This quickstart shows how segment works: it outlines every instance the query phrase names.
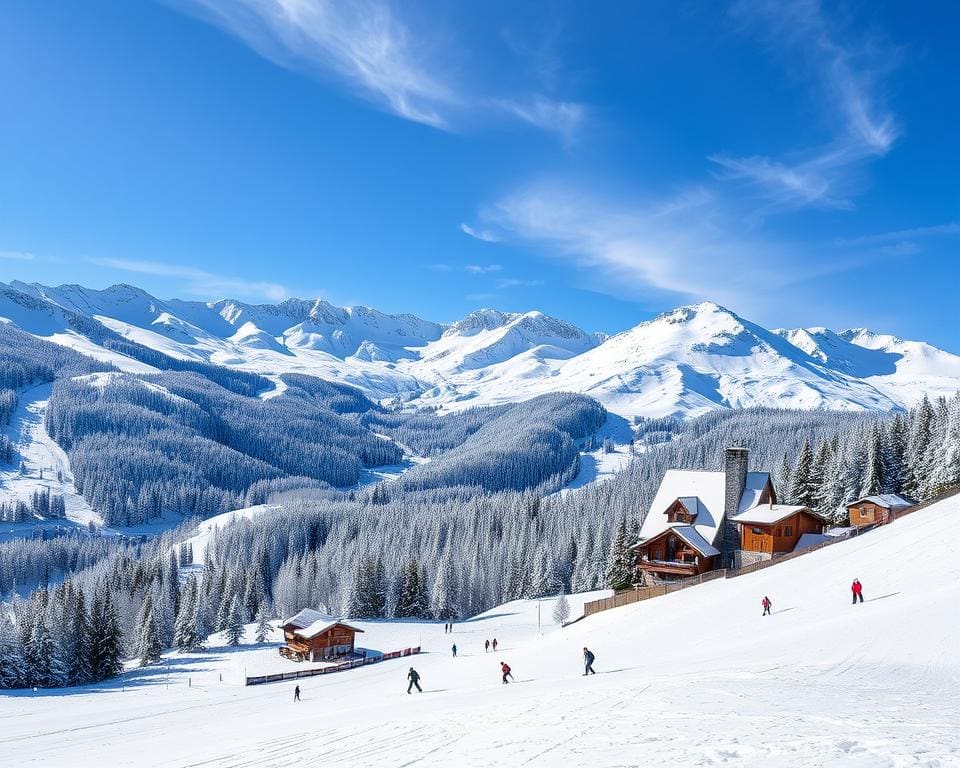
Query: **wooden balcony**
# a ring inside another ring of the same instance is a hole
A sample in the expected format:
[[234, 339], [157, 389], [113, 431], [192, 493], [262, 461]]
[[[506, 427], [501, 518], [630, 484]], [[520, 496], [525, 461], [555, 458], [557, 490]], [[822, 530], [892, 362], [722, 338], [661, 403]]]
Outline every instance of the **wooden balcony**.
[[643, 571], [663, 575], [686, 577], [695, 575], [698, 567], [695, 562], [653, 560], [643, 559], [637, 562], [637, 569]]

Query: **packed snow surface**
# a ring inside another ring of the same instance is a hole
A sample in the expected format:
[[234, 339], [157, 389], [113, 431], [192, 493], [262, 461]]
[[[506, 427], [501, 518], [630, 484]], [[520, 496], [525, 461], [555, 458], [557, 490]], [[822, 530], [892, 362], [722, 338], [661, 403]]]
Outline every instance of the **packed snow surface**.
[[[955, 497], [876, 530], [764, 570], [598, 614], [561, 629], [551, 619], [553, 601], [515, 601], [455, 625], [451, 636], [436, 622], [362, 621], [358, 645], [384, 651], [422, 644], [424, 654], [350, 671], [299, 680], [303, 701], [293, 703], [294, 681], [242, 688], [236, 681], [265, 664], [276, 665], [276, 650], [268, 646], [214, 647], [204, 653], [166, 656], [166, 665], [131, 671], [118, 680], [90, 688], [0, 695], [0, 765], [85, 766], [369, 766], [672, 766], [840, 766], [856, 768], [960, 766], [960, 497]], [[406, 694], [406, 670], [412, 663], [422, 675], [423, 693]], [[595, 652], [597, 676], [582, 677], [582, 647]], [[864, 585], [866, 603], [851, 606], [850, 583], [857, 576]], [[517, 682], [500, 683], [499, 661], [510, 664]], [[762, 596], [773, 601], [773, 616], [761, 617]], [[498, 652], [484, 652], [483, 641], [497, 637]], [[575, 617], [584, 596], [571, 597]]]

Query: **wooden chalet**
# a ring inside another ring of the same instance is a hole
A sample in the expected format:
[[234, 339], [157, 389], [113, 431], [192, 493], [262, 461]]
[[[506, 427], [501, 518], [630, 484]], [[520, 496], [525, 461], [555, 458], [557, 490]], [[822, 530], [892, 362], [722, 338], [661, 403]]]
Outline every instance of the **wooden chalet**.
[[914, 503], [896, 494], [879, 494], [862, 498], [845, 505], [848, 512], [850, 527], [858, 527], [888, 524], [894, 520], [897, 514], [912, 507]]
[[771, 503], [756, 506], [733, 517], [732, 521], [738, 525], [740, 530], [740, 548], [742, 552], [755, 553], [770, 556], [792, 552], [805, 534], [822, 535], [826, 521], [816, 513], [804, 506], [777, 504]]
[[656, 579], [673, 580], [698, 575], [714, 569], [731, 565], [739, 543], [730, 518], [755, 506], [777, 501], [769, 472], [747, 472], [748, 456], [745, 448], [729, 448], [726, 452], [724, 471], [667, 470], [641, 528], [638, 540], [631, 548], [635, 556], [635, 565], [639, 575]]
[[311, 609], [303, 609], [294, 616], [284, 621], [282, 625], [286, 645], [280, 648], [281, 655], [299, 661], [333, 661], [351, 655], [355, 652], [355, 634], [364, 631], [338, 619]]

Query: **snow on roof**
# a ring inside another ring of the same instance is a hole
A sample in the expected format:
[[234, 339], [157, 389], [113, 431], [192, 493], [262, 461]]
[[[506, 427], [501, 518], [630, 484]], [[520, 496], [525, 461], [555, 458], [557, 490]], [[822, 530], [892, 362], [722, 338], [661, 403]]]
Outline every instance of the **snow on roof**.
[[[682, 470], [670, 469], [665, 474], [640, 531], [639, 541], [647, 540], [661, 533], [671, 526], [665, 514], [670, 505], [679, 499], [687, 509], [696, 514], [693, 526], [708, 545], [712, 545], [716, 538], [724, 512], [725, 486], [725, 473], [721, 471]], [[738, 509], [743, 512], [757, 503], [769, 479], [769, 472], [749, 472], [746, 477], [744, 490]], [[696, 506], [692, 505], [691, 498], [696, 498]]]
[[338, 625], [346, 627], [356, 632], [363, 632], [363, 630], [346, 623], [340, 619], [333, 619], [327, 618], [316, 621], [305, 627], [299, 628], [295, 631], [296, 635], [305, 639], [311, 639]]
[[812, 515], [819, 517], [807, 507], [800, 505], [770, 504], [761, 504], [731, 518], [732, 522], [745, 523], [774, 524], [802, 510]]
[[671, 531], [679, 536], [691, 546], [698, 550], [702, 554], [708, 557], [718, 555], [719, 551], [715, 548], [702, 537], [693, 526], [671, 526]]
[[298, 629], [302, 629], [320, 621], [327, 621], [334, 620], [332, 616], [325, 614], [313, 609], [305, 608], [293, 616], [283, 621], [281, 626], [285, 626], [292, 625]]
[[890, 509], [904, 508], [914, 506], [914, 503], [904, 498], [897, 494], [880, 494], [864, 497], [855, 501], [848, 503], [847, 507], [866, 502], [871, 502], [880, 506]]
[[770, 481], [770, 473], [766, 472], [748, 472], [746, 476], [744, 490], [738, 506], [738, 513], [741, 513], [759, 504], [764, 489]]

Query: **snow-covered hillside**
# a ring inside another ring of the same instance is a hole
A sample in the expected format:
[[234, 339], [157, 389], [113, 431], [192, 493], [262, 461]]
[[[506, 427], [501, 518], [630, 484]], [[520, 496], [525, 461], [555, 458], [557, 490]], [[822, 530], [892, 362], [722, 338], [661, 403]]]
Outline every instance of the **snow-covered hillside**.
[[809, 409], [887, 410], [912, 405], [924, 395], [950, 394], [960, 388], [960, 357], [922, 342], [906, 341], [860, 329], [838, 333], [822, 328], [769, 331], [711, 302], [682, 307], [609, 338], [537, 312], [515, 313], [481, 310], [447, 326], [406, 314], [390, 315], [365, 307], [340, 308], [323, 301], [289, 300], [277, 305], [252, 305], [230, 300], [207, 303], [158, 299], [137, 288], [121, 284], [101, 291], [74, 286], [47, 287], [16, 282], [0, 287], [0, 317], [36, 335], [128, 368], [135, 363], [91, 340], [91, 319], [126, 338], [180, 359], [202, 360], [270, 375], [305, 373], [356, 386], [371, 398], [451, 409], [518, 401], [549, 392], [568, 391], [590, 394], [620, 416], [698, 415], [714, 408], [760, 406]]
[[[713, 583], [596, 615], [560, 630], [551, 620], [553, 600], [512, 602], [457, 625], [449, 636], [435, 623], [390, 621], [362, 622], [362, 645], [384, 651], [421, 643], [424, 654], [330, 676], [301, 679], [302, 702], [293, 703], [293, 681], [245, 688], [232, 682], [274, 656], [264, 647], [215, 648], [201, 654], [169, 654], [164, 665], [134, 671], [97, 687], [36, 693], [23, 691], [0, 696], [0, 765], [283, 766], [443, 766], [662, 765], [926, 767], [960, 765], [960, 536], [960, 497], [954, 497], [870, 533], [747, 576]], [[410, 662], [421, 672], [424, 693], [407, 695], [405, 676]], [[582, 677], [581, 652], [585, 645], [595, 651], [597, 676]], [[866, 603], [851, 606], [849, 584], [855, 576], [864, 584]], [[503, 686], [497, 669], [499, 661], [510, 663], [517, 682]], [[768, 594], [773, 602], [773, 616], [761, 617], [760, 599]], [[484, 653], [483, 641], [497, 637], [498, 653]]]

